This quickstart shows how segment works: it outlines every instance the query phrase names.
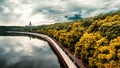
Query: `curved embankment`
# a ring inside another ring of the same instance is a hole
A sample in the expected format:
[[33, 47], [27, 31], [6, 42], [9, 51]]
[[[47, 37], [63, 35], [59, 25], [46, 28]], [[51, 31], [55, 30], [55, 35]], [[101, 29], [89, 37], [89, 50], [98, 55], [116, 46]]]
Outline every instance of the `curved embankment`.
[[85, 67], [82, 62], [83, 61], [78, 61], [77, 58], [76, 58], [69, 53], [66, 52], [69, 52], [65, 49], [61, 47], [61, 45], [51, 38], [49, 36], [41, 34], [28, 32], [19, 32], [9, 31], [9, 33], [18, 33], [27, 34], [39, 37], [43, 38], [49, 42], [55, 51], [58, 55], [60, 59], [61, 61], [62, 59], [62, 63], [64, 63], [65, 68], [85, 68]]

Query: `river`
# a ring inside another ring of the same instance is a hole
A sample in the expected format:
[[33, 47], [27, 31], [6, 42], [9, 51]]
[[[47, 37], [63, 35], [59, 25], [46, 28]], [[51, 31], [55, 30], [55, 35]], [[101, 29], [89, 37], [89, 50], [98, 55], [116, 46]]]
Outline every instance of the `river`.
[[60, 68], [60, 64], [57, 57], [50, 47], [48, 43], [49, 42], [43, 41], [45, 40], [39, 39], [39, 40], [35, 38], [31, 38], [27, 36], [0, 36], [0, 68]]

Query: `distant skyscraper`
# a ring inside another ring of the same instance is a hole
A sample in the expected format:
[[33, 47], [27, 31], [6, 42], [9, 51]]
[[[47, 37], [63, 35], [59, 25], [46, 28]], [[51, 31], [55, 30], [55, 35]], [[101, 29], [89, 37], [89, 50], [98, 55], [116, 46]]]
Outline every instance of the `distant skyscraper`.
[[32, 29], [32, 24], [30, 20], [29, 24], [28, 28], [29, 26], [29, 30], [31, 33]]
[[31, 20], [29, 23], [29, 26], [32, 26]]

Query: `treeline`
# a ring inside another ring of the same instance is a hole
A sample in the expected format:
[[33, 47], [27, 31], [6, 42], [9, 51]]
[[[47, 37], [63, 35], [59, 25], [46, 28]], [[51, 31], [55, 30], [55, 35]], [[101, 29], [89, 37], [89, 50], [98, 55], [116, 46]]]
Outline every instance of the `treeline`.
[[28, 32], [33, 31], [42, 27], [43, 26], [38, 27], [40, 26], [0, 26], [0, 32], [13, 31], [19, 31], [24, 32], [24, 31]]
[[0, 26], [0, 32], [11, 31], [24, 31], [24, 27], [22, 26]]
[[107, 14], [102, 14], [94, 17], [82, 19], [83, 20], [72, 21], [74, 22], [59, 23], [48, 25], [38, 26], [32, 30], [32, 31], [40, 33], [46, 34], [54, 38], [62, 44], [63, 44], [63, 46], [67, 48], [72, 52], [76, 55], [75, 56], [81, 59], [87, 64], [88, 64], [88, 67], [92, 68], [94, 67], [103, 68], [120, 67], [120, 11], [116, 11], [118, 12]]

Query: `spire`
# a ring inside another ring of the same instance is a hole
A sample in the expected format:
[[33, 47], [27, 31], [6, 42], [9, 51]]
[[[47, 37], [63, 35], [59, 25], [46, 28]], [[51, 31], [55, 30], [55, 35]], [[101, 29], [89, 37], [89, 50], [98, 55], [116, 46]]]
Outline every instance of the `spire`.
[[31, 20], [29, 23], [29, 26], [32, 26]]

